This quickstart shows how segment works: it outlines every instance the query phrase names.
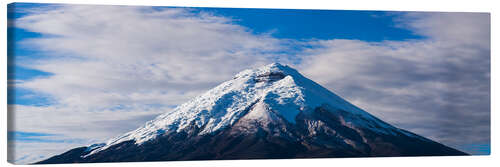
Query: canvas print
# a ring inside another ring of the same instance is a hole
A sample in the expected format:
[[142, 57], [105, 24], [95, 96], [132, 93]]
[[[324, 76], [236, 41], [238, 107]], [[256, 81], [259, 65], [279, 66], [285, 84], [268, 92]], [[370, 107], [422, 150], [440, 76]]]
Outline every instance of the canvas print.
[[490, 155], [490, 13], [376, 11], [267, 9], [167, 7], [18, 3], [8, 5], [8, 160], [15, 164], [38, 164], [209, 160], [315, 158]]

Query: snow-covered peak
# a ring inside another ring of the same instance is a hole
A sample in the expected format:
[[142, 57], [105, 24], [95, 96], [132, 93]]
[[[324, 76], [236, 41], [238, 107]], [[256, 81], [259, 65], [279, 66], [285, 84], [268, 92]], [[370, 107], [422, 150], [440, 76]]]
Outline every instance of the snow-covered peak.
[[280, 74], [284, 76], [291, 75], [291, 76], [295, 76], [299, 73], [296, 70], [286, 65], [283, 65], [279, 63], [273, 63], [254, 69], [248, 69], [241, 72], [236, 75], [235, 75], [234, 79], [238, 78], [251, 77], [256, 77], [268, 74]]
[[[136, 144], [140, 144], [167, 133], [185, 131], [189, 133], [194, 125], [198, 128], [197, 135], [209, 134], [233, 125], [239, 120], [243, 118], [267, 122], [272, 122], [278, 119], [283, 120], [291, 124], [295, 124], [295, 118], [301, 112], [310, 112], [320, 106], [328, 106], [334, 110], [340, 110], [349, 112], [357, 117], [363, 117], [370, 124], [377, 124], [378, 127], [386, 127], [391, 128], [391, 126], [380, 121], [369, 114], [358, 108], [316, 83], [304, 77], [296, 70], [288, 66], [277, 63], [273, 63], [259, 68], [246, 70], [239, 73], [232, 79], [221, 84], [201, 95], [196, 97], [168, 112], [163, 114], [148, 122], [140, 128], [108, 141], [105, 146], [96, 149], [86, 156], [105, 149], [112, 145], [127, 141], [133, 140]], [[345, 120], [346, 122], [359, 125], [364, 123], [348, 122], [351, 120]], [[375, 125], [360, 125], [368, 127], [375, 127]]]

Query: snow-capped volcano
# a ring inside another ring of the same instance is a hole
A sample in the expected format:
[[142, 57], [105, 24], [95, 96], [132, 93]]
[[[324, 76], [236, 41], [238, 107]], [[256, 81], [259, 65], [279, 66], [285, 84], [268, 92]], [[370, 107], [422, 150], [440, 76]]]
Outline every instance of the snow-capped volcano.
[[279, 158], [310, 157], [345, 157], [390, 156], [447, 155], [466, 155], [461, 152], [386, 123], [350, 103], [316, 83], [308, 79], [291, 67], [275, 63], [255, 69], [244, 70], [225, 82], [201, 95], [150, 121], [138, 129], [112, 139], [106, 143], [74, 149], [39, 163], [91, 162], [167, 160], [213, 159]]
[[111, 140], [107, 142], [106, 146], [95, 150], [91, 154], [97, 152], [110, 146], [124, 141], [133, 140], [137, 144], [141, 144], [158, 136], [170, 131], [180, 132], [192, 125], [202, 128], [198, 135], [208, 134], [229, 126], [240, 120], [259, 122], [265, 124], [272, 123], [282, 120], [295, 125], [295, 117], [301, 112], [310, 112], [323, 105], [327, 105], [332, 108], [347, 111], [355, 115], [371, 121], [367, 122], [360, 122], [356, 124], [363, 123], [362, 126], [375, 129], [376, 125], [384, 128], [379, 131], [386, 133], [390, 133], [396, 129], [372, 116], [344, 100], [336, 95], [310, 80], [304, 77], [295, 70], [289, 67], [274, 63], [254, 70], [246, 70], [236, 75], [232, 80], [225, 82], [188, 102], [181, 105], [170, 112], [160, 115], [155, 119], [148, 122], [142, 127]]

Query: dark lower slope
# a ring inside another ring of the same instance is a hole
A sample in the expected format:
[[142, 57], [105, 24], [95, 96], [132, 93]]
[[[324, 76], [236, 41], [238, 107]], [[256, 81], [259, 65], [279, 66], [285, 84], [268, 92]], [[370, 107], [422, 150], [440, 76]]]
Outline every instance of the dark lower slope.
[[[84, 158], [81, 156], [87, 154], [86, 147], [76, 148], [57, 156], [38, 162], [38, 164], [67, 163], [112, 162], [155, 161], [190, 160], [267, 159], [302, 158], [358, 157], [416, 156], [442, 156], [463, 155], [467, 154], [433, 141], [424, 138], [406, 131], [390, 134], [386, 134], [363, 128], [359, 128], [346, 125], [342, 120], [352, 117], [348, 112], [340, 111], [331, 112], [323, 106], [310, 113], [302, 113], [297, 116], [295, 125], [285, 121], [273, 124], [264, 125], [258, 122], [249, 123], [242, 120], [225, 129], [209, 135], [198, 135], [200, 129], [193, 125], [192, 128], [177, 133], [169, 133], [138, 146], [132, 141], [123, 142]], [[311, 121], [321, 121], [322, 126], [310, 126]]]

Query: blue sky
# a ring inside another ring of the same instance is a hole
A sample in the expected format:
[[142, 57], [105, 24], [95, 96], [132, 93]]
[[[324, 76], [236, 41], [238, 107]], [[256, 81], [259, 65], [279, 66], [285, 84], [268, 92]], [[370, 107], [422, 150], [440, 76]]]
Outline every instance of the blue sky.
[[394, 18], [399, 16], [397, 13], [392, 14], [387, 12], [375, 11], [346, 11], [339, 10], [334, 12], [327, 10], [298, 10], [268, 9], [264, 10], [258, 9], [213, 8], [203, 8], [202, 11], [208, 11], [235, 19], [237, 24], [250, 28], [255, 33], [262, 33], [273, 32], [272, 36], [278, 38], [303, 39], [307, 40], [312, 39], [330, 39], [334, 38], [341, 39], [354, 39], [368, 41], [399, 40], [418, 39], [422, 37], [408, 30], [395, 27]]
[[[230, 78], [239, 71], [277, 61], [294, 67], [308, 77], [385, 121], [399, 127], [473, 154], [489, 154], [490, 90], [489, 79], [490, 49], [490, 30], [489, 13], [438, 13], [359, 11], [258, 9], [194, 8], [183, 8], [67, 5], [48, 5], [17, 3], [9, 5], [9, 54], [8, 75], [9, 85], [8, 104], [14, 108], [16, 129], [10, 129], [11, 141], [20, 143], [19, 163], [27, 163], [72, 147], [100, 142], [136, 128], [145, 122]], [[46, 150], [51, 144], [58, 144], [59, 150]], [[226, 68], [220, 68], [220, 64], [224, 64]], [[82, 129], [81, 124], [89, 125]], [[37, 142], [44, 145], [35, 146]]]
[[[274, 38], [299, 40], [322, 39], [350, 39], [368, 41], [399, 40], [408, 40], [425, 38], [407, 29], [398, 28], [394, 22], [394, 18], [398, 17], [397, 13], [378, 11], [359, 11], [339, 10], [334, 12], [327, 10], [304, 10], [282, 9], [265, 9], [215, 8], [192, 8], [192, 13], [203, 12], [208, 12], [233, 19], [235, 23], [248, 28], [254, 34], [271, 33]], [[9, 104], [37, 105], [43, 105], [50, 104], [46, 97], [26, 89], [22, 89], [18, 88], [10, 93]], [[9, 62], [9, 70], [8, 79], [27, 80], [37, 77], [41, 77], [50, 76], [50, 73], [33, 69], [26, 68]], [[23, 59], [41, 59], [44, 55], [37, 54], [37, 50], [13, 44], [9, 55], [9, 61], [23, 61]], [[25, 39], [42, 37], [42, 34], [28, 31], [20, 28], [9, 27], [8, 40], [16, 43]], [[20, 18], [27, 14], [23, 9], [28, 9], [44, 7], [49, 7], [52, 5], [27, 3], [18, 3], [11, 6], [10, 9], [20, 9], [10, 11], [8, 17], [10, 19]], [[36, 94], [38, 97], [27, 97], [24, 95]], [[159, 9], [163, 9], [166, 7], [154, 7]]]
[[[21, 61], [24, 59], [35, 59], [39, 58], [37, 51], [29, 48], [21, 47], [16, 44], [25, 39], [41, 37], [42, 35], [38, 33], [30, 32], [23, 29], [17, 28], [11, 25], [8, 29], [8, 46], [9, 44], [8, 53], [8, 80], [28, 80], [37, 77], [49, 76], [51, 74], [45, 72], [33, 69], [26, 68], [16, 65], [15, 61]], [[37, 97], [33, 98], [21, 98], [26, 96], [35, 93], [26, 89], [16, 88], [18, 89], [13, 89], [9, 87], [8, 100], [8, 104], [38, 105], [42, 105], [46, 103], [45, 98], [41, 98]], [[45, 5], [25, 3], [19, 3], [9, 7], [8, 15], [8, 19], [12, 20], [26, 15], [27, 13], [23, 12], [19, 12], [14, 8], [22, 8], [20, 9], [28, 8], [45, 6]]]

